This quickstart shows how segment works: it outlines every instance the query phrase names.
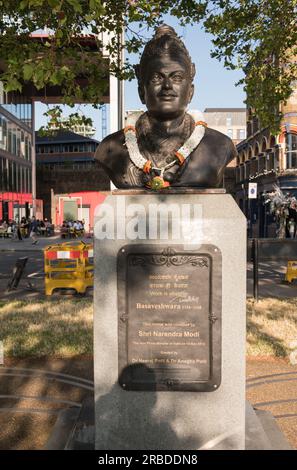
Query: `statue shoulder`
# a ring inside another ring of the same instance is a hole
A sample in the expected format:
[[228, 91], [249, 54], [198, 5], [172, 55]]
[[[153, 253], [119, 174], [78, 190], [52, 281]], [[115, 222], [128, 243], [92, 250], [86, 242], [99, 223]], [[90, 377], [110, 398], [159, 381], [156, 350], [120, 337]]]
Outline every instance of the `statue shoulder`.
[[112, 166], [113, 161], [119, 157], [123, 153], [124, 149], [125, 138], [123, 130], [121, 130], [116, 132], [109, 135], [103, 139], [97, 148], [95, 155], [96, 160], [97, 160], [104, 166], [108, 167]]
[[205, 137], [207, 141], [209, 141], [210, 146], [214, 146], [219, 149], [220, 152], [222, 152], [222, 157], [226, 158], [225, 164], [228, 164], [231, 160], [237, 156], [237, 151], [235, 146], [231, 138], [224, 134], [214, 129], [207, 127], [205, 133]]

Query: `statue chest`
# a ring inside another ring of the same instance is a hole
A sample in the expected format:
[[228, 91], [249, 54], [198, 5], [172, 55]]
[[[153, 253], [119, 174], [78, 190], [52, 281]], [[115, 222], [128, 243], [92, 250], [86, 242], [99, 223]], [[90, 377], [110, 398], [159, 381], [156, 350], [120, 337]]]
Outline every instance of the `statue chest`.
[[[176, 173], [174, 181], [171, 182], [170, 186], [175, 187], [217, 187], [220, 183], [226, 157], [222, 152], [218, 152], [218, 149], [210, 154], [211, 149], [207, 149], [205, 145], [201, 145], [192, 153]], [[113, 181], [116, 186], [121, 189], [125, 189], [133, 187], [144, 187], [150, 181], [151, 177], [145, 174], [142, 169], [137, 168], [130, 159], [127, 151], [122, 157], [122, 171], [115, 174]]]

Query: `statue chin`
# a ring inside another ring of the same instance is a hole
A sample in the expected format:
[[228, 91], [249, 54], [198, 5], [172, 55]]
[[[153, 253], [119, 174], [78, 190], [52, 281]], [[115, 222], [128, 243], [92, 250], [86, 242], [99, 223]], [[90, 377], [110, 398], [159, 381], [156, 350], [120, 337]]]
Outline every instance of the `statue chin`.
[[163, 109], [159, 109], [158, 112], [152, 112], [148, 111], [149, 116], [153, 118], [155, 120], [161, 123], [167, 121], [171, 121], [171, 122], [175, 120], [180, 119], [185, 115], [185, 110], [179, 110], [166, 108], [164, 107]]

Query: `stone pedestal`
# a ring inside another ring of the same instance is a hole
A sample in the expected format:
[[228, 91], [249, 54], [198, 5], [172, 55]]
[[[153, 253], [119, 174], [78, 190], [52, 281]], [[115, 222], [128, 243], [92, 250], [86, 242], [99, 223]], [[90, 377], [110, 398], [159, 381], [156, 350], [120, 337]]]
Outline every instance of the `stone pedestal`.
[[[231, 196], [215, 190], [201, 191], [190, 190], [186, 192], [154, 194], [143, 191], [111, 192], [97, 209], [95, 221], [94, 348], [95, 370], [95, 448], [104, 450], [121, 449], [173, 449], [178, 450], [197, 449], [244, 449], [245, 441], [245, 329], [246, 271], [246, 220]], [[174, 286], [173, 273], [190, 280], [182, 296], [179, 285]], [[164, 287], [164, 276], [168, 267], [169, 284]], [[160, 272], [161, 286], [150, 280], [157, 279]], [[181, 333], [187, 338], [171, 338]], [[176, 298], [172, 297], [172, 288], [177, 290]], [[159, 305], [156, 296], [160, 296]]]

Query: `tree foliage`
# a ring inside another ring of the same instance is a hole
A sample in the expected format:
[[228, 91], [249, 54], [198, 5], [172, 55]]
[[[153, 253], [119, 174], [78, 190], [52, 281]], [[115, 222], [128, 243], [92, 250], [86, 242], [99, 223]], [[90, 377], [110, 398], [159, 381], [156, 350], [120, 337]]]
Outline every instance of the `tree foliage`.
[[[297, 79], [297, 0], [111, 0], [104, 2], [100, 0], [0, 0], [1, 13], [0, 18], [0, 55], [3, 72], [0, 76], [7, 91], [21, 90], [24, 83], [32, 81], [38, 90], [58, 84], [61, 88], [65, 103], [70, 104], [77, 101], [100, 103], [106, 87], [106, 73], [111, 72], [123, 79], [132, 78], [134, 69], [127, 63], [120, 65], [119, 60], [120, 51], [119, 36], [122, 30], [126, 31], [126, 51], [137, 52], [141, 50], [145, 40], [139, 33], [143, 27], [154, 28], [163, 22], [166, 13], [179, 19], [181, 24], [203, 24], [206, 30], [214, 35], [212, 56], [222, 60], [227, 68], [243, 68], [247, 74], [243, 80], [248, 99], [248, 105], [254, 109], [264, 126], [269, 125], [276, 131], [280, 121], [279, 102], [287, 100]], [[102, 60], [102, 33], [112, 33], [108, 49], [112, 59], [107, 63]], [[82, 34], [92, 36], [96, 44], [96, 52], [86, 44], [79, 40]], [[46, 29], [49, 35], [38, 40], [31, 38], [32, 33]], [[84, 86], [79, 86], [76, 77], [88, 78]]]
[[258, 116], [263, 127], [269, 126], [273, 132], [278, 132], [281, 116], [279, 106], [281, 101], [285, 102], [289, 97], [297, 84], [297, 0], [249, 0], [229, 1], [222, 0], [215, 2], [209, 10], [204, 22], [205, 29], [215, 35], [213, 56], [224, 61], [224, 65], [228, 68], [243, 68], [245, 72], [245, 77], [242, 81], [247, 95], [247, 103]]
[[48, 121], [46, 126], [41, 126], [37, 133], [41, 136], [51, 136], [59, 131], [68, 130], [73, 130], [77, 126], [93, 126], [93, 120], [81, 113], [77, 112], [72, 113], [68, 116], [64, 118], [62, 108], [59, 106], [55, 106], [48, 109], [43, 115], [47, 117]]

